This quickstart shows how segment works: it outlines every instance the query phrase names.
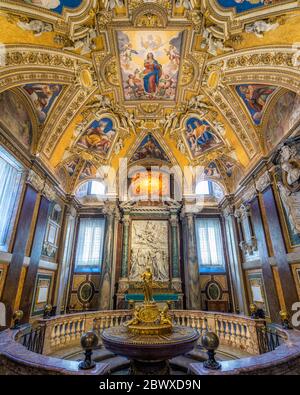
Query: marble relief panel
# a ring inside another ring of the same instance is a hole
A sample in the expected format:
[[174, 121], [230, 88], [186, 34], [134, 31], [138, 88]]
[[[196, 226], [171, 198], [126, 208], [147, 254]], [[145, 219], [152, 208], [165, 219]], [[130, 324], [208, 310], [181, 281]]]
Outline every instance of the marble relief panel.
[[153, 279], [156, 281], [169, 281], [169, 254], [168, 231], [168, 221], [164, 220], [133, 220], [132, 223], [131, 250], [130, 270], [129, 279], [132, 281], [141, 281], [141, 274], [149, 267], [153, 274]]

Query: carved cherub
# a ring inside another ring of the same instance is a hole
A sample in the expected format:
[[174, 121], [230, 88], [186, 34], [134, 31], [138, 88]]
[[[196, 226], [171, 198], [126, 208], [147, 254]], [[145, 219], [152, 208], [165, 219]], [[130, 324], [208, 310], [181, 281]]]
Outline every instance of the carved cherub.
[[141, 321], [139, 317], [139, 313], [141, 309], [141, 306], [136, 306], [133, 313], [133, 318], [130, 320], [129, 320], [124, 323], [124, 326], [135, 325], [139, 324]]
[[39, 36], [47, 32], [52, 32], [53, 30], [53, 26], [49, 23], [34, 19], [33, 19], [28, 22], [23, 22], [25, 21], [19, 20], [17, 23], [18, 26], [24, 30], [33, 32], [34, 36]]
[[257, 37], [262, 38], [264, 37], [264, 33], [267, 32], [272, 31], [278, 28], [281, 25], [277, 22], [273, 23], [271, 21], [267, 20], [259, 20], [245, 26], [245, 32], [248, 33], [254, 33]]
[[73, 51], [74, 50], [80, 50], [80, 54], [83, 55], [88, 54], [97, 47], [96, 46], [94, 42], [94, 41], [97, 36], [97, 32], [95, 28], [89, 28], [89, 29], [84, 37], [76, 40], [71, 40], [72, 44], [71, 46], [64, 47], [63, 50]]
[[170, 316], [168, 314], [169, 308], [167, 304], [166, 304], [162, 310], [161, 309], [160, 316], [160, 324], [167, 325], [172, 325], [172, 320]]

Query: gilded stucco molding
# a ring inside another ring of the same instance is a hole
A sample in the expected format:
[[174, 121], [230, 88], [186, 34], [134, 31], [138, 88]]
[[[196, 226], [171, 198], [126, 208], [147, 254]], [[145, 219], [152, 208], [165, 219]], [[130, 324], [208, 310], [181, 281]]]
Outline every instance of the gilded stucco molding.
[[232, 54], [222, 55], [207, 61], [206, 67], [208, 69], [212, 67], [219, 67], [222, 71], [224, 78], [228, 79], [228, 77], [239, 72], [245, 72], [259, 71], [261, 72], [272, 71], [285, 73], [294, 72], [299, 75], [300, 70], [297, 64], [298, 57], [297, 48], [293, 48], [291, 45], [287, 46], [272, 46], [261, 47], [236, 51]]
[[236, 114], [234, 109], [232, 109], [231, 105], [226, 99], [223, 95], [221, 91], [217, 90], [207, 90], [206, 92], [212, 102], [227, 121], [231, 126], [236, 135], [244, 148], [249, 158], [251, 159], [257, 154], [256, 150], [257, 148], [253, 141], [253, 135], [248, 136], [249, 130], [246, 130], [242, 122]]
[[83, 0], [81, 5], [78, 7], [73, 9], [64, 7], [62, 14], [57, 13], [42, 7], [36, 6], [24, 1], [24, 2], [8, 0], [0, 0], [0, 8], [3, 13], [9, 15], [20, 15], [27, 18], [44, 21], [53, 25], [53, 30], [58, 33], [76, 35], [76, 30], [80, 29], [82, 24], [86, 23], [90, 19], [91, 15], [90, 14], [97, 3], [97, 0]]
[[75, 94], [69, 104], [65, 109], [59, 120], [56, 120], [56, 126], [51, 132], [50, 136], [47, 136], [47, 139], [44, 144], [41, 148], [47, 157], [49, 158], [66, 129], [67, 126], [81, 110], [87, 102], [95, 92], [97, 88], [94, 88], [92, 92], [88, 92], [84, 90], [76, 90]]
[[[94, 66], [97, 73], [98, 84], [102, 94], [113, 94], [114, 99], [118, 104], [131, 110], [135, 109], [136, 116], [144, 119], [145, 112], [139, 114], [140, 101], [125, 100], [121, 82], [122, 78], [119, 63], [118, 47], [116, 36], [116, 31], [124, 29], [134, 30], [138, 28], [135, 24], [141, 16], [147, 15], [151, 21], [152, 15], [161, 17], [161, 26], [141, 26], [150, 32], [152, 28], [158, 30], [164, 28], [183, 32], [185, 37], [182, 43], [181, 56], [183, 61], [179, 73], [176, 101], [160, 101], [159, 106], [164, 109], [172, 109], [186, 97], [186, 94], [192, 92], [196, 94], [200, 88], [207, 54], [203, 52], [190, 51], [194, 37], [192, 29], [193, 23], [185, 18], [175, 18], [170, 14], [159, 4], [139, 2], [135, 5], [134, 11], [131, 18], [117, 19], [112, 18], [105, 26], [105, 34], [101, 34], [105, 42], [104, 49], [100, 51], [93, 52], [92, 57]], [[150, 118], [159, 117], [160, 113], [156, 113], [153, 111]]]
[[255, 185], [255, 186], [258, 192], [262, 193], [271, 183], [272, 181], [270, 175], [271, 174], [267, 171], [266, 171], [256, 180]]
[[[224, 98], [225, 98], [227, 103], [235, 113], [239, 120], [241, 125], [243, 125], [244, 130], [247, 131], [249, 138], [253, 141], [254, 145], [256, 145], [260, 146], [260, 141], [258, 137], [258, 134], [252, 122], [247, 115], [248, 115], [246, 111], [243, 111], [242, 107], [240, 104], [238, 99], [231, 89], [227, 89], [221, 88], [220, 92], [222, 93]], [[260, 149], [262, 148], [261, 146]]]
[[42, 192], [43, 188], [44, 190], [45, 183], [45, 179], [35, 172], [34, 170], [30, 169], [28, 173], [28, 175], [26, 181], [29, 184], [38, 192]]

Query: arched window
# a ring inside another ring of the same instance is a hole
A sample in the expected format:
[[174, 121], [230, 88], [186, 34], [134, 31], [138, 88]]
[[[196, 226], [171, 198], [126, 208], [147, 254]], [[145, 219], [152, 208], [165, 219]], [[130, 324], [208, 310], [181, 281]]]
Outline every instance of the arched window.
[[100, 181], [94, 180], [89, 180], [79, 186], [75, 194], [77, 198], [81, 199], [84, 198], [93, 198], [91, 199], [97, 198], [95, 199], [100, 198], [100, 199], [104, 197], [106, 193], [106, 187], [104, 183]]
[[196, 185], [196, 189], [195, 191], [197, 196], [205, 196], [214, 198], [218, 201], [222, 199], [224, 196], [224, 192], [221, 186], [215, 182], [214, 181], [206, 180], [200, 180]]

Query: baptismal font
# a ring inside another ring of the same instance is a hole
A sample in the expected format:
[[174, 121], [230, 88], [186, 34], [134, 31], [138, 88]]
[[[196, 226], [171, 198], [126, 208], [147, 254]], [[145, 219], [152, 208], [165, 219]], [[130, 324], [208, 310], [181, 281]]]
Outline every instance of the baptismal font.
[[176, 356], [184, 354], [192, 350], [196, 344], [199, 337], [199, 333], [195, 329], [173, 325], [168, 304], [161, 307], [153, 300], [153, 275], [149, 267], [141, 276], [143, 282], [144, 302], [136, 305], [133, 311], [133, 317], [121, 326], [109, 328], [103, 331], [102, 336], [103, 343], [106, 348], [118, 355], [127, 356], [131, 361], [131, 374], [169, 374], [169, 365], [168, 360]]

